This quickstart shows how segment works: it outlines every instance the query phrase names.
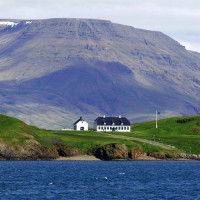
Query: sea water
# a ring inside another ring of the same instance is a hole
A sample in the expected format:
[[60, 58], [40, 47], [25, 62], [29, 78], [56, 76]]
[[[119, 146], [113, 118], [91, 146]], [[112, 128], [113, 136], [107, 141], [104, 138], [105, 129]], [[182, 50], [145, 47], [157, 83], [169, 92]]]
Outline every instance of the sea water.
[[70, 199], [97, 199], [102, 200], [107, 199], [111, 200], [116, 199], [133, 199], [137, 200], [144, 199], [174, 199], [188, 200], [193, 199], [200, 199], [200, 162], [188, 162], [148, 161], [110, 162], [88, 161], [6, 161], [2, 161], [0, 164], [0, 200], [19, 199], [19, 200], [28, 199]]

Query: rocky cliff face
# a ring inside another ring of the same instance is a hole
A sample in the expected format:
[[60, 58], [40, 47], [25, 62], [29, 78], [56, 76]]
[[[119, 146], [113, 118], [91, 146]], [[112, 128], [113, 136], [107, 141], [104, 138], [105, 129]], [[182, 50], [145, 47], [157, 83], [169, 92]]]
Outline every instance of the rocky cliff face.
[[128, 149], [126, 145], [122, 144], [110, 144], [103, 146], [94, 148], [94, 150], [93, 154], [98, 158], [102, 160], [107, 160], [105, 161], [114, 160], [169, 160], [188, 159], [194, 159], [198, 160], [199, 156], [195, 155], [191, 156], [192, 155], [188, 155], [180, 154], [182, 155], [171, 153], [163, 152], [145, 153], [140, 146], [138, 146], [134, 148]]
[[91, 123], [96, 116], [104, 114], [109, 115], [125, 115], [132, 120], [139, 120], [150, 119], [153, 112], [158, 108], [165, 116], [196, 114], [200, 112], [199, 100], [200, 92], [200, 54], [187, 51], [182, 45], [160, 32], [142, 30], [127, 26], [116, 24], [103, 20], [69, 19], [50, 19], [48, 20], [12, 20], [16, 24], [10, 25], [0, 24], [0, 108], [4, 113], [15, 116], [31, 124], [47, 128], [60, 128], [66, 126], [71, 126], [76, 118], [82, 115]]
[[24, 145], [19, 147], [11, 146], [5, 143], [1, 142], [0, 145], [0, 160], [49, 160], [58, 158], [59, 156], [58, 152], [54, 149], [47, 148], [43, 146], [39, 143], [34, 140], [27, 140]]
[[56, 159], [60, 157], [70, 157], [80, 155], [84, 154], [83, 153], [77, 149], [69, 148], [65, 146], [59, 145], [55, 145], [54, 147], [48, 148], [42, 145], [38, 142], [32, 139], [30, 140], [26, 140], [24, 144], [20, 146], [12, 146], [1, 141], [0, 144], [0, 160], [52, 160]]
[[[50, 148], [45, 147], [38, 142], [32, 139], [26, 140], [24, 144], [20, 146], [12, 146], [1, 141], [0, 144], [0, 160], [54, 160], [60, 157], [71, 157], [81, 155], [85, 155], [86, 152], [82, 152], [78, 149], [71, 148], [61, 145], [56, 145]], [[88, 156], [89, 155], [93, 155], [97, 158], [101, 160], [107, 161], [118, 160], [177, 160], [181, 159], [194, 160], [200, 160], [200, 155], [184, 154], [172, 154], [161, 152], [148, 153], [144, 153], [140, 146], [128, 150], [127, 146], [123, 144], [118, 144], [112, 143], [114, 144], [108, 144], [104, 146], [99, 147], [99, 146], [94, 147], [93, 152], [87, 152]]]

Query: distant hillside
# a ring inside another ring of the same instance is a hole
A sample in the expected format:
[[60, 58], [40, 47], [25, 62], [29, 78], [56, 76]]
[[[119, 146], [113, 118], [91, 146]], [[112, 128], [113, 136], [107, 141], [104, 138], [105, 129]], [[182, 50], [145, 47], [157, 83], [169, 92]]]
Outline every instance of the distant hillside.
[[160, 32], [143, 30], [113, 23], [103, 20], [81, 19], [49, 19], [45, 20], [0, 20], [0, 111], [6, 114], [20, 118], [28, 123], [41, 127], [58, 129], [71, 126], [78, 117], [82, 116], [92, 124], [93, 119], [100, 115], [125, 115], [133, 121], [149, 120], [157, 108], [162, 113], [161, 117], [198, 114], [200, 110], [200, 54], [192, 51], [187, 51], [184, 47], [174, 40]]

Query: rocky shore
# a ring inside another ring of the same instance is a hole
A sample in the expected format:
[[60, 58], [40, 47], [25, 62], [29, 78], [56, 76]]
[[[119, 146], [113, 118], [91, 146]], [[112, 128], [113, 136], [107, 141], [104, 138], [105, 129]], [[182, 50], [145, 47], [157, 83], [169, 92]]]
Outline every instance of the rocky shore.
[[38, 142], [34, 140], [27, 140], [23, 146], [11, 146], [5, 143], [0, 142], [0, 160], [102, 160], [106, 161], [119, 160], [200, 160], [200, 156], [194, 155], [183, 154], [177, 155], [173, 154], [173, 155], [165, 153], [160, 152], [152, 153], [144, 153], [142, 149], [139, 146], [135, 148], [128, 149], [126, 145], [122, 144], [110, 144], [103, 146], [99, 147], [99, 146], [94, 147], [93, 152], [81, 152], [80, 150], [76, 149], [69, 148], [65, 146], [60, 145], [56, 145], [52, 148], [48, 148], [43, 146]]

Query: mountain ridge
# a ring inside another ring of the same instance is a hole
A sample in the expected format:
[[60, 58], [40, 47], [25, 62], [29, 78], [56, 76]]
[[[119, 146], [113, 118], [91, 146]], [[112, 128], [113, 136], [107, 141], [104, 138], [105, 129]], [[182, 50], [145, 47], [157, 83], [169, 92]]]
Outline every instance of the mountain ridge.
[[[104, 114], [109, 115], [125, 115], [133, 121], [152, 119], [154, 111], [158, 108], [163, 113], [163, 117], [182, 115], [191, 115], [200, 113], [199, 99], [200, 91], [200, 53], [188, 51], [176, 41], [160, 32], [154, 31], [148, 31], [114, 23], [106, 20], [84, 19], [62, 19], [32, 20], [0, 20], [0, 93], [1, 110], [6, 114], [17, 117], [31, 124], [46, 128], [52, 127], [56, 129], [72, 125], [74, 120], [82, 114], [91, 124], [94, 118]], [[2, 21], [12, 21], [18, 24], [2, 25]]]

